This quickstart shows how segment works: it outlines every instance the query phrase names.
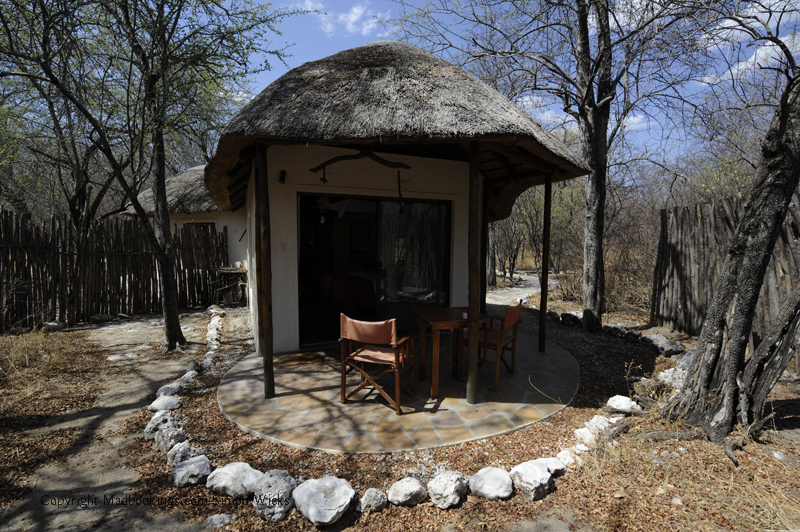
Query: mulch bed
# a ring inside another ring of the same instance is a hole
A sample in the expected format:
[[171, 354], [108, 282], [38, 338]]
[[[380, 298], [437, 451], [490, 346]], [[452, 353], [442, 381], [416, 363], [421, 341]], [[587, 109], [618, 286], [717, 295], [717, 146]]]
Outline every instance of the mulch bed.
[[[739, 453], [740, 466], [735, 468], [719, 447], [705, 441], [645, 443], [636, 437], [641, 432], [665, 427], [661, 420], [645, 418], [613, 447], [586, 457], [582, 465], [556, 482], [557, 490], [542, 501], [530, 502], [516, 495], [509, 501], [492, 501], [470, 496], [461, 506], [448, 512], [437, 509], [430, 501], [413, 508], [392, 507], [377, 514], [363, 515], [350, 511], [331, 530], [472, 530], [508, 529], [521, 520], [535, 520], [555, 510], [574, 515], [574, 529], [609, 530], [736, 530], [784, 527], [800, 518], [799, 446], [780, 449], [794, 461], [787, 465], [766, 454], [774, 444], [751, 444]], [[580, 390], [571, 405], [550, 418], [513, 432], [468, 443], [422, 451], [379, 455], [340, 455], [295, 448], [263, 440], [241, 431], [223, 417], [216, 403], [216, 377], [183, 398], [182, 421], [193, 445], [203, 448], [216, 465], [243, 460], [259, 470], [284, 469], [299, 481], [331, 474], [348, 480], [360, 494], [372, 486], [386, 491], [391, 484], [410, 474], [424, 481], [443, 470], [457, 470], [468, 476], [487, 466], [510, 468], [524, 461], [557, 454], [562, 448], [574, 445], [573, 431], [594, 416], [612, 395], [630, 395], [627, 376], [648, 376], [674, 364], [643, 346], [605, 335], [587, 336], [577, 328], [550, 323], [548, 337], [571, 352], [580, 361], [582, 376]], [[218, 499], [204, 485], [180, 490], [173, 487], [165, 457], [152, 451], [152, 443], [139, 439], [125, 451], [142, 478], [139, 487], [140, 495], [160, 495], [175, 505], [153, 509], [158, 512], [182, 512], [186, 519], [198, 522], [215, 513], [236, 513], [238, 517], [226, 528], [232, 530], [307, 530], [311, 525], [296, 511], [278, 524], [263, 522], [248, 501], [233, 506]], [[237, 350], [225, 353], [233, 362], [252, 350], [245, 330], [224, 332], [236, 335]], [[141, 433], [151, 413], [143, 412], [129, 420], [129, 431]], [[529, 315], [524, 326], [535, 332], [536, 321]], [[691, 347], [692, 339], [680, 338]]]
[[26, 341], [27, 359], [16, 360], [13, 369], [0, 388], [0, 510], [22, 499], [31, 489], [33, 482], [32, 477], [37, 469], [61, 460], [87, 441], [85, 433], [79, 428], [48, 429], [48, 427], [91, 407], [102, 390], [102, 366], [96, 363], [99, 352], [97, 346], [86, 340], [86, 332], [75, 332], [70, 334], [68, 342], [63, 334], [47, 336], [42, 333], [20, 337], [3, 337], [0, 349], [8, 352]]

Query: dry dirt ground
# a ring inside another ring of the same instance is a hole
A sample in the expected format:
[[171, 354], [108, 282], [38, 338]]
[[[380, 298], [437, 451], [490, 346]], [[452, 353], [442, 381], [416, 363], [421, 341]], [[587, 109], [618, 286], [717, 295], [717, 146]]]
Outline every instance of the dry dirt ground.
[[[50, 406], [45, 411], [58, 411], [59, 403], [68, 403], [67, 410], [58, 415], [44, 416], [40, 412], [27, 415], [24, 409], [9, 408], [4, 404], [0, 444], [3, 454], [16, 453], [17, 457], [2, 460], [3, 480], [7, 482], [2, 503], [20, 500], [4, 510], [0, 519], [4, 530], [191, 530], [197, 527], [174, 516], [148, 514], [146, 505], [115, 504], [116, 499], [130, 493], [138, 480], [138, 474], [126, 465], [121, 450], [137, 436], [122, 432], [123, 421], [148, 406], [156, 389], [181, 375], [191, 359], [204, 352], [208, 315], [195, 312], [180, 321], [189, 344], [181, 351], [163, 355], [163, 326], [158, 316], [134, 320], [117, 321], [100, 326], [84, 326], [54, 334], [68, 336], [77, 360], [64, 361], [65, 367], [75, 362], [79, 369], [74, 378], [61, 383], [59, 378], [48, 379], [41, 390], [14, 389], [17, 393], [30, 394], [23, 400]], [[40, 453], [20, 459], [19, 452], [38, 441], [44, 442]], [[108, 362], [107, 356], [138, 352], [139, 358], [121, 362]], [[80, 387], [88, 378], [96, 386], [86, 394]], [[43, 467], [29, 471], [37, 462], [51, 462]], [[4, 396], [4, 403], [13, 401]]]
[[[188, 361], [202, 359], [207, 315], [197, 314], [181, 320], [191, 344], [183, 353], [161, 354], [163, 334], [155, 318], [56, 333], [53, 337], [65, 339], [75, 353], [45, 379], [19, 379], [1, 389], [0, 444], [0, 527], [12, 530], [195, 530], [209, 514], [234, 512], [240, 516], [228, 526], [232, 530], [312, 530], [308, 522], [295, 511], [284, 522], [267, 526], [246, 502], [234, 509], [212, 500], [203, 485], [179, 490], [172, 486], [166, 461], [141, 434], [151, 415], [144, 407], [154, 398], [154, 390], [183, 373]], [[459, 507], [446, 513], [426, 503], [413, 508], [392, 508], [375, 515], [347, 514], [332, 530], [504, 530], [544, 532], [626, 530], [772, 530], [796, 528], [800, 518], [800, 397], [797, 381], [782, 380], [771, 398], [777, 419], [762, 441], [750, 443], [738, 454], [740, 465], [736, 468], [718, 447], [704, 441], [643, 442], [636, 435], [663, 425], [658, 419], [644, 416], [618, 444], [586, 458], [581, 466], [557, 482], [556, 492], [533, 504], [517, 496], [508, 501], [490, 501], [471, 497]], [[284, 446], [247, 435], [222, 417], [216, 404], [216, 385], [228, 367], [253, 350], [246, 312], [230, 312], [222, 333], [221, 363], [184, 396], [179, 415], [192, 443], [202, 447], [216, 465], [245, 460], [258, 469], [285, 469], [299, 480], [331, 474], [346, 478], [360, 493], [370, 486], [383, 489], [409, 474], [425, 480], [444, 468], [470, 475], [487, 465], [505, 467], [555, 453], [575, 443], [571, 432], [596, 415], [610, 395], [628, 395], [627, 375], [649, 375], [673, 364], [642, 346], [607, 336], [586, 336], [576, 328], [553, 323], [548, 329], [550, 338], [572, 352], [581, 364], [581, 386], [573, 403], [553, 417], [508, 434], [434, 450], [384, 455], [334, 455]], [[104, 504], [106, 497], [159, 497], [175, 504]], [[141, 352], [135, 362], [107, 363], [108, 354]], [[48, 502], [89, 496], [95, 499], [61, 508]], [[638, 316], [610, 316], [608, 321], [635, 323]], [[524, 327], [536, 333], [536, 320], [527, 313]], [[691, 347], [695, 339], [678, 337]]]

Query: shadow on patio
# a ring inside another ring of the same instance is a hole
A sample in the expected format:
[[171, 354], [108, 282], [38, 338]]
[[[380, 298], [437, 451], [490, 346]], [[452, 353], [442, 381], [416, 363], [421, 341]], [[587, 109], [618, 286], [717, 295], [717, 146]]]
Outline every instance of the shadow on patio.
[[[262, 361], [253, 353], [238, 363], [222, 380], [218, 389], [218, 403], [224, 415], [244, 430], [263, 438], [301, 447], [336, 452], [382, 452], [417, 450], [453, 444], [504, 433], [543, 419], [559, 411], [570, 403], [579, 388], [579, 365], [571, 354], [556, 344], [548, 343], [546, 353], [537, 353], [537, 336], [521, 334], [518, 342], [516, 374], [510, 374], [501, 366], [499, 392], [492, 392], [489, 388], [494, 367], [479, 367], [479, 403], [474, 405], [467, 404], [465, 397], [465, 382], [451, 379], [452, 350], [444, 347], [452, 344], [449, 334], [442, 334], [439, 399], [429, 400], [430, 366], [427, 371], [428, 380], [416, 382], [416, 396], [402, 395], [403, 415], [398, 416], [379, 394], [369, 387], [345, 404], [340, 401], [340, 362], [338, 353], [310, 352], [275, 355], [275, 398], [264, 400]], [[389, 376], [381, 381], [388, 393], [393, 394], [393, 377]], [[348, 384], [357, 385], [360, 377], [354, 372], [348, 376]]]

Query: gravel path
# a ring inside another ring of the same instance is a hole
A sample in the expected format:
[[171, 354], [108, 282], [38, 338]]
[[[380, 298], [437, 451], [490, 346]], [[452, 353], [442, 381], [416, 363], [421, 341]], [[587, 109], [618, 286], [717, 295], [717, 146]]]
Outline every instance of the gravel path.
[[[510, 305], [514, 305], [522, 298], [530, 297], [533, 294], [538, 294], [541, 290], [538, 276], [531, 270], [519, 270], [515, 278], [514, 285], [509, 287], [493, 291], [487, 293], [486, 300], [487, 304]], [[548, 288], [551, 290], [558, 286], [558, 281], [555, 279], [548, 279]]]

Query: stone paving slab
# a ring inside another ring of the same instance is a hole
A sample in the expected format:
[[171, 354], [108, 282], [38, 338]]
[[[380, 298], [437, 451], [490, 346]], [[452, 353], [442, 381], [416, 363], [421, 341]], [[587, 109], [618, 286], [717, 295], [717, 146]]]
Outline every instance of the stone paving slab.
[[[442, 339], [439, 399], [429, 399], [430, 380], [416, 381], [416, 395], [402, 394], [402, 415], [398, 416], [379, 393], [368, 387], [345, 403], [341, 404], [341, 378], [339, 354], [316, 352], [275, 354], [275, 398], [263, 399], [262, 361], [254, 353], [241, 360], [222, 380], [218, 388], [218, 403], [224, 415], [244, 430], [263, 438], [287, 444], [332, 452], [369, 453], [408, 451], [454, 444], [504, 433], [543, 419], [561, 410], [573, 400], [579, 386], [579, 365], [571, 354], [556, 344], [548, 343], [546, 353], [537, 353], [538, 337], [521, 335], [518, 343], [516, 374], [511, 374], [501, 365], [499, 391], [494, 392], [489, 389], [494, 370], [494, 366], [480, 366], [479, 371], [479, 402], [474, 405], [467, 404], [465, 396], [465, 382], [451, 379], [451, 340], [446, 333]], [[393, 376], [388, 375], [380, 381], [390, 395], [394, 394]], [[361, 379], [353, 371], [348, 377], [348, 389], [355, 388]]]

